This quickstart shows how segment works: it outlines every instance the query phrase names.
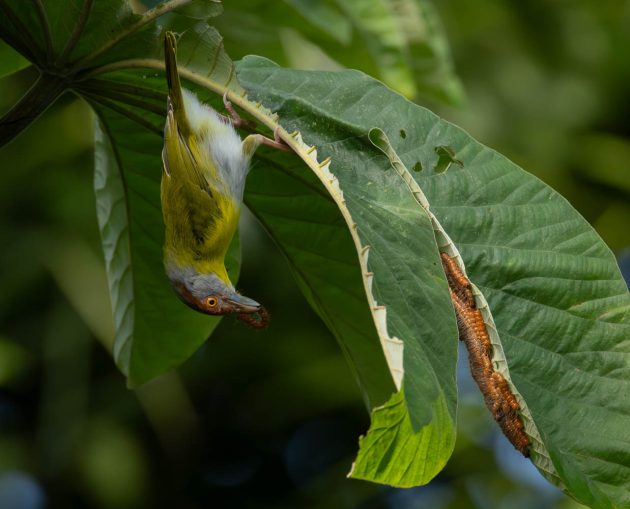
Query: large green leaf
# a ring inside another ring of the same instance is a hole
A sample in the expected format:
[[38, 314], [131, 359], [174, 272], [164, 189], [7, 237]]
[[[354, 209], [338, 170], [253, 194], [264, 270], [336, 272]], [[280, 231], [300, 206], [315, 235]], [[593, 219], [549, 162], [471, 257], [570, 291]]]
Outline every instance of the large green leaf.
[[[598, 507], [630, 505], [630, 446], [625, 438], [630, 427], [630, 379], [630, 296], [611, 252], [584, 219], [559, 194], [500, 155], [475, 141], [464, 131], [404, 99], [371, 78], [356, 72], [318, 73], [284, 70], [263, 59], [250, 57], [239, 64], [239, 79], [252, 95], [278, 113], [286, 130], [300, 129], [305, 140], [318, 143], [319, 154], [332, 156], [331, 171], [337, 171], [345, 195], [351, 188], [341, 180], [357, 182], [376, 170], [367, 165], [346, 166], [347, 151], [364, 151], [360, 143], [375, 126], [381, 128], [391, 147], [390, 162], [398, 164], [397, 175], [413, 177], [420, 203], [425, 199], [437, 222], [434, 226], [452, 239], [450, 247], [460, 253], [469, 276], [480, 292], [479, 302], [487, 302], [486, 321], [497, 329], [494, 365], [507, 376], [520, 398], [532, 443], [532, 460], [546, 476], [583, 502]], [[442, 348], [445, 337], [427, 336], [427, 348]], [[444, 154], [453, 154], [458, 164], [443, 165]], [[407, 238], [397, 246], [400, 251], [410, 242]], [[405, 370], [405, 384], [408, 376], [422, 376]], [[382, 165], [379, 176], [387, 172]]]
[[349, 231], [337, 206], [315, 174], [305, 170], [303, 162], [296, 157], [292, 158], [272, 153], [259, 158], [248, 178], [245, 201], [285, 256], [296, 280], [305, 297], [335, 336], [364, 393], [368, 409], [383, 404], [395, 389], [371, 316], [354, 245]]
[[[408, 486], [427, 483], [444, 465], [453, 449], [456, 394], [454, 372], [457, 348], [457, 333], [446, 282], [441, 268], [430, 218], [410, 190], [407, 182], [391, 170], [390, 163], [368, 140], [352, 130], [321, 117], [312, 120], [302, 117], [318, 129], [308, 132], [319, 151], [333, 157], [334, 164], [317, 163], [317, 150], [298, 144], [298, 152], [312, 167], [341, 211], [355, 243], [354, 264], [358, 256], [368, 300], [389, 367], [399, 388], [404, 374], [405, 405], [397, 407], [396, 417], [385, 431], [379, 431], [376, 419], [362, 447], [370, 450], [372, 441], [387, 444], [385, 458], [377, 454], [362, 452], [357, 460], [353, 475], [392, 484]], [[247, 196], [255, 195], [251, 207], [276, 238], [284, 233], [278, 226], [278, 217], [293, 218], [298, 209], [300, 218], [306, 209], [293, 201], [288, 203], [274, 192], [277, 186], [265, 186], [266, 203], [273, 202], [272, 215], [255, 200], [260, 181], [251, 176]], [[293, 231], [278, 240], [283, 248], [304, 253], [316, 250], [320, 263], [328, 258], [330, 231], [322, 228], [317, 236], [293, 222]], [[317, 296], [326, 285], [339, 285], [343, 268], [327, 263], [321, 266], [318, 284], [306, 292]], [[346, 302], [332, 303], [320, 298], [316, 309], [334, 303], [327, 315], [347, 316], [350, 310]], [[314, 272], [312, 257], [288, 257], [298, 272]], [[274, 163], [286, 173], [298, 176], [305, 171], [296, 172], [285, 157]], [[338, 247], [332, 242], [333, 261], [337, 259]], [[404, 450], [409, 443], [415, 443], [412, 454]], [[341, 345], [347, 345], [348, 337], [340, 336]], [[297, 105], [298, 115], [308, 113]], [[380, 414], [393, 415], [383, 410]]]
[[408, 97], [414, 97], [421, 93], [426, 96], [455, 104], [461, 104], [463, 100], [463, 91], [461, 85], [453, 72], [448, 45], [443, 30], [431, 4], [426, 0], [336, 0], [352, 21], [377, 65], [378, 72], [377, 76], [390, 86]]
[[[99, 116], [96, 132], [95, 186], [98, 220], [100, 225], [116, 331], [113, 353], [118, 366], [128, 376], [130, 385], [140, 384], [182, 363], [199, 347], [218, 323], [220, 319], [202, 315], [187, 308], [177, 299], [166, 278], [162, 264], [163, 225], [160, 204], [161, 162], [155, 155], [161, 152], [162, 138], [151, 131], [141, 129], [131, 120], [123, 115], [97, 105]], [[228, 271], [234, 280], [238, 278], [239, 254], [238, 236], [234, 237], [227, 260]]]
[[[374, 410], [370, 431], [361, 444], [361, 451], [353, 468], [352, 476], [399, 486], [414, 486], [428, 482], [443, 468], [453, 449], [455, 436], [455, 389], [456, 331], [446, 285], [439, 261], [429, 258], [437, 255], [429, 219], [407, 190], [405, 182], [390, 171], [379, 176], [379, 164], [390, 164], [365, 140], [345, 153], [349, 160], [339, 173], [315, 162], [315, 151], [303, 146], [297, 150], [305, 161], [315, 165], [315, 173], [305, 173], [303, 164], [285, 156], [276, 156], [270, 161], [263, 159], [249, 177], [245, 200], [285, 254], [307, 299], [335, 334]], [[384, 377], [383, 351], [399, 388], [404, 370], [405, 398], [401, 390], [386, 402], [384, 398], [393, 387]], [[371, 184], [343, 187], [345, 178], [360, 181], [356, 167], [366, 169], [366, 176], [375, 178]], [[427, 343], [433, 333], [441, 338], [441, 344], [429, 351]], [[408, 246], [397, 244], [396, 236], [407, 238]], [[345, 150], [341, 144], [336, 154], [341, 160]]]

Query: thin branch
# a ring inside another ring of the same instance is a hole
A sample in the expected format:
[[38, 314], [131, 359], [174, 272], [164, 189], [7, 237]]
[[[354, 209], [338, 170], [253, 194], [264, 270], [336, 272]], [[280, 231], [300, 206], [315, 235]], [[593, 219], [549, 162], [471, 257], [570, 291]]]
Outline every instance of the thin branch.
[[90, 15], [93, 3], [93, 0], [84, 0], [83, 6], [79, 18], [76, 23], [75, 27], [64, 48], [57, 59], [57, 63], [61, 63], [69, 55], [76, 45], [80, 38], [86, 25]]
[[85, 65], [110, 49], [124, 39], [140, 29], [160, 16], [179, 8], [192, 2], [192, 0], [173, 0], [159, 5], [143, 14], [137, 21], [118, 33], [105, 44], [98, 49], [87, 55], [81, 59], [75, 64], [74, 69], [84, 67]]
[[50, 25], [46, 11], [44, 6], [41, 0], [33, 0], [35, 7], [36, 13], [40, 23], [44, 36], [46, 47], [46, 61], [50, 64], [53, 60], [53, 45], [51, 33]]

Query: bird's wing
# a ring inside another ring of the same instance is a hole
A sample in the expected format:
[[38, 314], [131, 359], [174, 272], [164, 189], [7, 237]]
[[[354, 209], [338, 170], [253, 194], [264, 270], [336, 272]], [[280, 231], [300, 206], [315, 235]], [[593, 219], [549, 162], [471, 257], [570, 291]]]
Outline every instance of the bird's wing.
[[176, 36], [171, 32], [167, 32], [165, 39], [165, 61], [168, 90], [167, 117], [164, 134], [164, 146], [163, 153], [164, 173], [162, 181], [162, 204], [166, 230], [166, 245], [178, 255], [184, 258], [192, 257], [192, 261], [200, 263], [204, 261], [212, 260], [223, 264], [223, 259], [237, 226], [239, 213], [238, 207], [226, 191], [212, 160], [203, 156], [199, 141], [192, 131], [186, 110], [176, 62]]
[[[163, 209], [167, 230], [172, 232], [171, 239], [167, 233], [167, 242], [178, 252], [191, 252], [195, 260], [206, 260], [212, 258], [223, 257], [236, 228], [238, 220], [238, 211], [233, 201], [214, 178], [210, 180], [203, 175], [216, 175], [216, 168], [208, 168], [202, 173], [195, 149], [188, 143], [195, 143], [194, 139], [186, 140], [178, 128], [177, 120], [170, 102], [165, 129], [165, 140], [162, 154], [165, 174], [162, 181]], [[212, 164], [206, 158], [201, 164], [205, 165]]]
[[167, 80], [168, 92], [168, 99], [169, 111], [173, 111], [179, 130], [186, 136], [190, 135], [190, 128], [185, 109], [181, 85], [178, 72], [176, 55], [177, 45], [176, 35], [172, 32], [167, 32], [164, 41], [165, 63], [165, 71]]

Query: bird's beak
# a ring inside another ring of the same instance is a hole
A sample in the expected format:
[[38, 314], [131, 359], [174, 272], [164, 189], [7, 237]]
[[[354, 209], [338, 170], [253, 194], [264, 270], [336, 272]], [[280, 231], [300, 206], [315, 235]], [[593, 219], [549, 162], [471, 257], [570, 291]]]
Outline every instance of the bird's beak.
[[232, 312], [239, 313], [253, 313], [258, 311], [263, 307], [259, 303], [247, 297], [238, 294], [234, 294], [225, 300], [233, 307]]

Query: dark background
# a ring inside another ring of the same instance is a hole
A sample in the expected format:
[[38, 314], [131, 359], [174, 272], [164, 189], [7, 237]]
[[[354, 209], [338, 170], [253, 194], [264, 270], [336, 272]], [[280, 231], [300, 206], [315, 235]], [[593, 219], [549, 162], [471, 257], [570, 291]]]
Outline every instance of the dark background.
[[[345, 479], [360, 437], [370, 422], [359, 391], [335, 341], [300, 296], [283, 259], [254, 220], [245, 213], [242, 225], [244, 256], [240, 285], [269, 308], [274, 318], [269, 329], [257, 332], [227, 318], [208, 342], [180, 369], [132, 393], [108, 353], [113, 333], [92, 192], [92, 117], [86, 105], [67, 94], [0, 154], [0, 508], [17, 508], [266, 507], [434, 509], [450, 508], [571, 509], [580, 507], [543, 479], [529, 462], [518, 455], [498, 431], [467, 371], [465, 352], [460, 356], [459, 434], [454, 454], [445, 470], [427, 487], [401, 490]], [[443, 0], [438, 6], [468, 99], [461, 109], [421, 101], [559, 190], [592, 223], [630, 274], [630, 55], [630, 3], [621, 1], [573, 1]], [[35, 78], [32, 69], [0, 80], [0, 109], [6, 110]], [[270, 55], [284, 65], [299, 65], [300, 54], [287, 48], [286, 26], [270, 44], [280, 52]], [[228, 40], [226, 46], [233, 58], [264, 50]], [[226, 20], [240, 17], [249, 1], [226, 1]], [[320, 65], [310, 57], [309, 67]]]

